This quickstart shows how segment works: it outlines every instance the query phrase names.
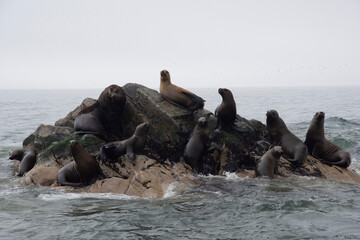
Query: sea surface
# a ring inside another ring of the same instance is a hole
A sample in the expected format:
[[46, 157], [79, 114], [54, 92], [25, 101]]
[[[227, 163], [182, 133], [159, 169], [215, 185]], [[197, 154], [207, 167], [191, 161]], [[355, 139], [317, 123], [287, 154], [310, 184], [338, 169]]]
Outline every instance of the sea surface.
[[[0, 90], [0, 235], [0, 239], [184, 239], [360, 239], [360, 186], [332, 181], [306, 177], [297, 177], [285, 179], [274, 179], [260, 178], [254, 179], [240, 178], [230, 172], [222, 176], [198, 176], [204, 180], [201, 186], [189, 189], [182, 189], [172, 185], [162, 199], [151, 199], [111, 194], [98, 194], [76, 193], [45, 187], [21, 186], [14, 175], [13, 162], [8, 159], [9, 151], [22, 146], [22, 141], [41, 124], [54, 124], [56, 120], [64, 117], [87, 97], [97, 98], [103, 89], [97, 90]], [[319, 88], [231, 88], [236, 101], [238, 114], [248, 119], [257, 119], [265, 124], [265, 115], [267, 110], [276, 109], [291, 131], [303, 140], [312, 117], [318, 110], [326, 113], [325, 130], [326, 137], [350, 152], [352, 159], [351, 168], [360, 173], [360, 87], [355, 87]], [[222, 100], [216, 89], [190, 89], [206, 100], [205, 108], [212, 112]]]

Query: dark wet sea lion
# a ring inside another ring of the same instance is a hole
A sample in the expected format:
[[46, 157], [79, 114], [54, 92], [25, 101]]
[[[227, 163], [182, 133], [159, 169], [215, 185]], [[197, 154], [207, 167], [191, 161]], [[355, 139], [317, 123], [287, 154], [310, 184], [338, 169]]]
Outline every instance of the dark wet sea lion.
[[219, 88], [218, 91], [219, 93], [222, 97], [222, 103], [217, 107], [215, 111], [215, 115], [217, 116], [217, 126], [220, 130], [224, 127], [231, 126], [233, 125], [236, 118], [236, 106], [233, 95], [231, 91], [225, 88]]
[[351, 159], [350, 154], [338, 146], [331, 142], [326, 139], [324, 131], [324, 125], [325, 113], [321, 112], [317, 112], [314, 116], [310, 124], [308, 131], [307, 131], [305, 143], [307, 146], [311, 155], [321, 160], [321, 162], [332, 165], [336, 165], [341, 167], [346, 168], [351, 164]]
[[210, 130], [209, 131], [208, 123], [205, 117], [200, 117], [202, 118], [199, 118], [195, 127], [188, 142], [185, 147], [184, 152], [184, 158], [185, 162], [191, 166], [194, 170], [198, 170], [198, 166], [199, 160], [200, 160], [208, 142], [209, 138], [209, 134]]
[[136, 127], [134, 134], [129, 138], [125, 140], [121, 141], [117, 141], [108, 143], [101, 147], [100, 152], [101, 158], [103, 162], [107, 159], [115, 160], [122, 155], [126, 154], [131, 160], [135, 159], [137, 153], [141, 152], [145, 146], [147, 141], [147, 137], [150, 127], [150, 123], [142, 123]]
[[267, 176], [271, 178], [274, 178], [274, 173], [278, 172], [277, 167], [278, 169], [278, 162], [283, 152], [282, 148], [279, 146], [275, 146], [264, 154], [259, 161], [256, 166], [255, 171], [256, 176]]
[[278, 115], [277, 111], [273, 110], [269, 110], [266, 115], [267, 115], [267, 128], [270, 136], [270, 140], [273, 145], [280, 145], [287, 156], [287, 160], [293, 163], [302, 164], [305, 160], [308, 150], [305, 144], [297, 137], [289, 131], [284, 122]]
[[10, 154], [9, 159], [14, 160], [19, 160], [20, 162], [19, 169], [17, 173], [16, 171], [16, 176], [21, 176], [32, 169], [34, 166], [36, 162], [36, 155], [37, 155], [35, 151], [30, 149], [16, 149]]
[[111, 85], [103, 90], [95, 104], [86, 108], [82, 110], [76, 118], [74, 124], [75, 134], [79, 135], [88, 134], [92, 134], [98, 136], [106, 141], [117, 140], [122, 138], [122, 132], [121, 125], [122, 113], [124, 109], [126, 101], [126, 96], [121, 87], [115, 85]]
[[91, 181], [95, 179], [101, 171], [98, 163], [95, 157], [86, 151], [75, 141], [71, 141], [69, 148], [74, 160], [63, 167], [59, 170], [58, 175], [58, 185], [62, 186], [66, 185], [76, 187], [87, 185], [91, 184]]
[[166, 70], [162, 70], [160, 76], [161, 74], [160, 83], [160, 93], [163, 98], [172, 103], [180, 107], [187, 109], [191, 111], [194, 111], [198, 109], [203, 108], [205, 100], [191, 92], [187, 90], [177, 86], [171, 83], [170, 75], [168, 71]]

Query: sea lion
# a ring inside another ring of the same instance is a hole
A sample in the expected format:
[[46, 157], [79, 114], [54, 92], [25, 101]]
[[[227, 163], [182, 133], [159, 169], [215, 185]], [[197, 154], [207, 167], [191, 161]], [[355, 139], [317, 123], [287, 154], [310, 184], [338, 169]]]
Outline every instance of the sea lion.
[[163, 98], [177, 106], [187, 109], [191, 111], [194, 111], [198, 109], [203, 108], [205, 100], [191, 92], [187, 90], [177, 86], [171, 83], [170, 76], [169, 72], [166, 70], [162, 70], [160, 76], [161, 74], [160, 83], [160, 93]]
[[306, 146], [302, 141], [289, 131], [284, 122], [279, 116], [276, 110], [269, 110], [266, 115], [267, 117], [266, 121], [267, 123], [267, 127], [272, 145], [279, 145], [282, 147], [283, 151], [287, 156], [287, 160], [293, 163], [302, 164], [305, 160], [308, 150]]
[[215, 116], [217, 116], [217, 128], [221, 129], [222, 128], [226, 126], [231, 126], [233, 125], [236, 118], [236, 106], [233, 95], [231, 91], [225, 88], [220, 88], [219, 87], [218, 92], [222, 97], [222, 101], [220, 105], [216, 108], [215, 112]]
[[196, 125], [192, 133], [188, 142], [185, 147], [184, 152], [184, 159], [186, 163], [190, 165], [193, 169], [194, 170], [198, 170], [198, 164], [201, 157], [205, 149], [209, 139], [209, 133], [210, 131], [208, 125], [208, 121], [204, 118], [206, 117], [200, 117], [198, 120]]
[[351, 164], [351, 158], [349, 153], [344, 150], [340, 147], [329, 141], [325, 138], [324, 127], [325, 112], [317, 112], [314, 116], [311, 122], [308, 130], [306, 136], [305, 144], [306, 144], [309, 150], [310, 154], [316, 158], [320, 159], [321, 162], [331, 165], [336, 165], [341, 167], [346, 168]]
[[122, 138], [121, 120], [122, 114], [126, 101], [126, 96], [121, 87], [114, 85], [110, 85], [109, 87], [105, 88], [99, 97], [96, 103], [82, 110], [79, 114], [75, 119], [74, 125], [75, 133], [76, 135], [91, 134], [95, 135], [101, 138], [106, 141], [117, 140]]
[[271, 178], [274, 178], [274, 173], [278, 173], [278, 162], [283, 153], [283, 149], [279, 146], [275, 146], [269, 150], [264, 154], [256, 165], [255, 170], [256, 177], [257, 176], [267, 176]]
[[136, 154], [142, 151], [147, 141], [147, 137], [150, 127], [150, 123], [142, 123], [136, 127], [134, 134], [129, 138], [125, 140], [121, 141], [117, 141], [108, 143], [101, 147], [100, 154], [102, 161], [109, 159], [114, 160], [126, 153], [131, 160], [135, 160]]
[[16, 176], [21, 176], [32, 169], [34, 166], [36, 162], [36, 157], [37, 155], [35, 151], [30, 149], [16, 149], [10, 154], [9, 159], [12, 160], [19, 160], [20, 162], [19, 169], [16, 173]]
[[58, 183], [60, 187], [66, 185], [76, 187], [87, 185], [89, 185], [94, 178], [96, 178], [101, 171], [98, 162], [96, 161], [96, 157], [90, 154], [81, 147], [75, 140], [70, 142], [69, 148], [74, 160], [63, 167], [58, 171]]

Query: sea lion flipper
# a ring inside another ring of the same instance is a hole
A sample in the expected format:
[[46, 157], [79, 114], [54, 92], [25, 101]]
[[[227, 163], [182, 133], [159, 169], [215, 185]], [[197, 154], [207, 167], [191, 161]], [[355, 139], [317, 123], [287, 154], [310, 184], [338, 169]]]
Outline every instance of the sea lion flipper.
[[132, 161], [135, 160], [136, 154], [134, 152], [133, 146], [130, 144], [129, 144], [126, 149], [126, 154]]
[[215, 110], [214, 115], [217, 116], [218, 116], [218, 111], [220, 106], [218, 106]]
[[194, 105], [187, 108], [191, 111], [194, 111], [198, 109], [200, 109], [204, 107], [204, 104], [205, 100], [198, 96], [194, 94], [189, 93], [184, 91], [182, 91], [183, 94], [187, 96], [187, 97], [191, 99], [192, 102], [194, 102]]
[[221, 153], [222, 151], [222, 147], [218, 144], [214, 142], [211, 142], [209, 148], [209, 150], [215, 150], [215, 149], [220, 151]]

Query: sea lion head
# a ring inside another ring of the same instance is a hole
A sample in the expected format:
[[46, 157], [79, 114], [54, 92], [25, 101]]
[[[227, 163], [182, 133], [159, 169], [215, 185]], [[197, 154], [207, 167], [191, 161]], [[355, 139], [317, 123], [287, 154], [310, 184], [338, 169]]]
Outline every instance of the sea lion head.
[[76, 140], [72, 140], [69, 145], [70, 151], [73, 156], [75, 154], [73, 153], [77, 150], [81, 149], [80, 145], [79, 144]]
[[272, 152], [273, 150], [273, 155], [278, 158], [283, 155], [283, 150], [281, 146], [275, 146], [274, 148], [273, 146]]
[[170, 75], [168, 71], [166, 70], [162, 70], [160, 73], [161, 78], [159, 79], [161, 79], [161, 83], [171, 83]]
[[117, 111], [122, 111], [124, 108], [126, 101], [126, 96], [123, 90], [120, 86], [113, 84], [103, 90], [98, 99], [98, 102], [103, 106], [112, 110]]
[[24, 150], [22, 149], [16, 149], [9, 154], [9, 159], [12, 160], [21, 160], [24, 153]]
[[313, 122], [321, 126], [324, 124], [325, 114], [324, 112], [318, 112], [314, 115], [313, 120]]
[[84, 151], [80, 144], [75, 140], [72, 140], [69, 145], [71, 155], [73, 156], [74, 160], [78, 165], [80, 163], [76, 161], [80, 158], [79, 157], [83, 155]]
[[222, 97], [224, 99], [233, 99], [233, 95], [231, 91], [228, 89], [224, 88], [220, 88], [219, 87], [218, 92]]
[[267, 118], [266, 121], [268, 126], [272, 126], [276, 124], [278, 121], [280, 117], [279, 116], [278, 112], [275, 110], [269, 110], [269, 112], [268, 110], [266, 114]]
[[205, 117], [200, 117], [197, 122], [197, 127], [201, 128], [203, 129], [208, 127], [208, 122]]
[[150, 124], [148, 122], [144, 122], [146, 123], [143, 123], [137, 126], [135, 131], [135, 135], [142, 136], [147, 136], [148, 133], [150, 129]]

